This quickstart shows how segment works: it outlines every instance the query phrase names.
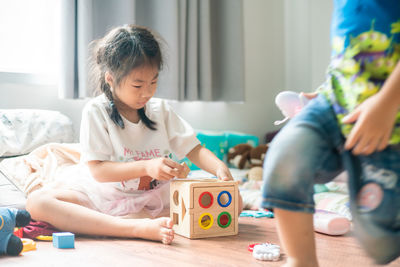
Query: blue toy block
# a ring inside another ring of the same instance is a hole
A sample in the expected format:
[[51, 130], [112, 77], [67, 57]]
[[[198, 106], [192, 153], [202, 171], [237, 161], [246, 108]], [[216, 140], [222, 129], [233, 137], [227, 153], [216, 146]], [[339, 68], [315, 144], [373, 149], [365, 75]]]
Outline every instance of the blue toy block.
[[57, 248], [63, 249], [64, 248], [74, 248], [74, 234], [69, 232], [62, 232], [60, 233], [53, 233], [53, 246]]

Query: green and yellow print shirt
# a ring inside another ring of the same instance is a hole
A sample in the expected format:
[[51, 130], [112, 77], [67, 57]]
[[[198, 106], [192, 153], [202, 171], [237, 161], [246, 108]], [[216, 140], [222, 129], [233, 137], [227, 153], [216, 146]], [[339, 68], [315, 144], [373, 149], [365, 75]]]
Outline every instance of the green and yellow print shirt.
[[[400, 58], [400, 0], [335, 0], [333, 18], [331, 28], [332, 52], [332, 59], [327, 72], [328, 79], [319, 90], [330, 100], [338, 119], [344, 136], [348, 136], [353, 126], [352, 124], [342, 124], [341, 119], [355, 109], [357, 105], [378, 92], [395, 67]], [[394, 130], [390, 140], [390, 144], [400, 144], [400, 113], [399, 111], [395, 124]]]

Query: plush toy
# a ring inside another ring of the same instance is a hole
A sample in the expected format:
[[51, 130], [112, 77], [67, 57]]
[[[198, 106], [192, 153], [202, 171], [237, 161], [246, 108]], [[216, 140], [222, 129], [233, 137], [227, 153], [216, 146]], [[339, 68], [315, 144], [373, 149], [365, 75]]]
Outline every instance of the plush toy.
[[7, 254], [5, 255], [10, 255], [14, 256], [19, 255], [23, 248], [22, 240], [14, 234], [14, 227], [22, 227], [28, 225], [31, 219], [30, 213], [25, 210], [19, 210], [12, 208], [8, 208], [0, 207], [0, 255]]
[[228, 154], [228, 162], [235, 167], [241, 169], [246, 169], [254, 167], [262, 167], [263, 163], [267, 149], [268, 149], [268, 145], [264, 144], [254, 147], [249, 144], [239, 144], [229, 149]]
[[233, 166], [239, 169], [246, 169], [250, 167], [250, 163], [249, 159], [250, 155], [250, 151], [254, 148], [250, 144], [242, 143], [244, 144], [239, 144], [229, 149], [228, 152], [227, 158], [229, 163]]
[[275, 99], [275, 102], [278, 107], [281, 111], [282, 113], [285, 117], [283, 120], [279, 121], [275, 121], [274, 124], [277, 125], [281, 124], [285, 122], [289, 119], [294, 117], [298, 112], [300, 112], [303, 107], [308, 103], [309, 100], [305, 95], [290, 91], [283, 91], [278, 94]]
[[260, 144], [262, 145], [258, 145], [258, 146], [251, 149], [249, 155], [249, 159], [251, 166], [251, 167], [262, 166], [264, 161], [265, 156], [268, 149], [268, 144]]
[[247, 175], [248, 180], [251, 181], [262, 181], [263, 177], [262, 178], [263, 172], [263, 168], [259, 166], [255, 166], [250, 169]]

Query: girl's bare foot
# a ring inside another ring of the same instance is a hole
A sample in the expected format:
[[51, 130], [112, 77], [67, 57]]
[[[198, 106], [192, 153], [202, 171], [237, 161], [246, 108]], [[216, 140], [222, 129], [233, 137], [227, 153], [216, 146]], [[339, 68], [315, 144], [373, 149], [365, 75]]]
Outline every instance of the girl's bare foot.
[[172, 229], [173, 223], [171, 219], [167, 217], [161, 217], [163, 218], [149, 219], [135, 219], [134, 234], [135, 237], [152, 240], [160, 241], [165, 244], [171, 244], [173, 240], [174, 236], [174, 230]]

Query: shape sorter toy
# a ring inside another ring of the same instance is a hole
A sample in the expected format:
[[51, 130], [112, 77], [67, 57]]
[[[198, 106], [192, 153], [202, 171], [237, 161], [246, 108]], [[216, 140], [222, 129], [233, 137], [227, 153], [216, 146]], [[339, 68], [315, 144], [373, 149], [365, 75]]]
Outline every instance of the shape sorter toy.
[[223, 181], [216, 179], [176, 179], [171, 181], [170, 190], [170, 216], [174, 223], [173, 228], [176, 233], [191, 239], [222, 236], [236, 235], [238, 232], [238, 181]]

